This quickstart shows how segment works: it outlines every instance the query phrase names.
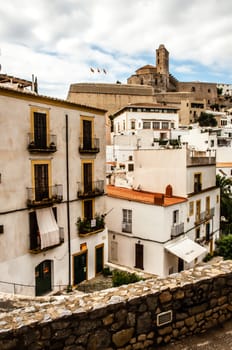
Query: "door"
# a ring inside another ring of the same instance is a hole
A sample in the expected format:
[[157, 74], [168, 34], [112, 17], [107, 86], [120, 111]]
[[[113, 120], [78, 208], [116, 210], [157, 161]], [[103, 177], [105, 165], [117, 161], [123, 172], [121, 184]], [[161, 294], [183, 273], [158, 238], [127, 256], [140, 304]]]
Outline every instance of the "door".
[[47, 147], [47, 134], [46, 136], [47, 130], [47, 126], [46, 115], [45, 113], [41, 113], [35, 112], [34, 115], [34, 139], [35, 145], [37, 148], [44, 149]]
[[40, 201], [44, 199], [49, 198], [49, 194], [48, 177], [48, 164], [36, 164], [34, 165], [35, 183], [35, 199], [36, 201]]
[[178, 272], [180, 272], [184, 270], [184, 260], [180, 258], [178, 258]]
[[88, 120], [83, 120], [83, 146], [84, 150], [91, 150], [92, 148], [92, 122]]
[[104, 245], [100, 245], [102, 246], [97, 246], [95, 249], [95, 268], [96, 274], [98, 274], [102, 272], [104, 265]]
[[83, 281], [87, 279], [87, 251], [83, 252], [83, 253], [76, 255], [73, 256], [74, 268], [74, 279], [73, 283], [74, 285], [78, 284]]
[[84, 168], [84, 192], [85, 194], [92, 193], [92, 163], [85, 163], [83, 164]]
[[52, 264], [51, 260], [45, 260], [39, 264], [35, 269], [35, 280], [36, 296], [40, 296], [45, 294], [51, 291], [52, 289], [52, 285], [51, 278], [52, 274], [51, 272]]
[[135, 247], [135, 267], [140, 269], [144, 269], [143, 264], [143, 250], [144, 246], [141, 244], [136, 244]]

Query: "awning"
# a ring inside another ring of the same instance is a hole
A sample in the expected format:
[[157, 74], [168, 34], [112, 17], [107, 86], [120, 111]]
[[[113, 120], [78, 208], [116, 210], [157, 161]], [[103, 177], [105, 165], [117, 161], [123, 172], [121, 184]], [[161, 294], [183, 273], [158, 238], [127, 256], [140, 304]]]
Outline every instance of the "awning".
[[41, 249], [55, 245], [59, 244], [60, 243], [59, 234], [59, 228], [55, 219], [54, 214], [52, 210], [52, 208], [42, 208], [44, 209], [40, 209], [36, 210], [36, 213], [37, 221], [39, 229], [41, 244]]
[[206, 252], [206, 248], [205, 248], [186, 237], [182, 238], [177, 241], [169, 243], [165, 246], [165, 249], [182, 259], [186, 262], [189, 263], [193, 261], [196, 258]]

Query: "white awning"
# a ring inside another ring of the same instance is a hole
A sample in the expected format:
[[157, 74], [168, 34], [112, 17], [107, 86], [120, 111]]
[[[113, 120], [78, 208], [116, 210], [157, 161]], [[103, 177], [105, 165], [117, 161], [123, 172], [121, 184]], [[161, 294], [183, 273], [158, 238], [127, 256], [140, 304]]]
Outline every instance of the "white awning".
[[37, 221], [39, 229], [41, 244], [41, 249], [55, 245], [59, 244], [60, 243], [59, 234], [59, 228], [55, 219], [54, 214], [52, 210], [52, 208], [42, 208], [44, 209], [40, 209], [36, 210], [36, 213]]
[[206, 248], [205, 248], [186, 237], [183, 238], [178, 240], [174, 242], [168, 243], [165, 247], [165, 249], [182, 259], [188, 263], [192, 262], [193, 260], [201, 255], [206, 252]]

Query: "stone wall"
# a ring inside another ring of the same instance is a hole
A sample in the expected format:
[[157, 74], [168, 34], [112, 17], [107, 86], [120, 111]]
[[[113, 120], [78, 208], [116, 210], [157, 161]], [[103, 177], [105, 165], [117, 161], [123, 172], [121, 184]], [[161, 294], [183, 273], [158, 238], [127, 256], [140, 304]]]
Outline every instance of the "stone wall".
[[[232, 312], [232, 261], [221, 261], [210, 265], [202, 265], [178, 274], [172, 275], [165, 279], [158, 278], [139, 282], [138, 283], [88, 294], [80, 295], [74, 294], [35, 299], [20, 299], [2, 296], [0, 303], [1, 312], [0, 321], [0, 350], [39, 350], [43, 349], [56, 350], [113, 350], [154, 349], [158, 346], [179, 338], [205, 332], [210, 328], [231, 318]], [[8, 311], [4, 310], [4, 305], [8, 307]], [[159, 321], [164, 324], [159, 325]]]

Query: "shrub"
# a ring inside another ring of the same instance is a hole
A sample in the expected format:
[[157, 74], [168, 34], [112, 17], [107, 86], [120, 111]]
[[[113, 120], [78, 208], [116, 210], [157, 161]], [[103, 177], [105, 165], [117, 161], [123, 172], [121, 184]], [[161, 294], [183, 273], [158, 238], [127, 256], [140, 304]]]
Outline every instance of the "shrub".
[[141, 278], [137, 275], [134, 273], [129, 273], [125, 271], [114, 270], [112, 275], [112, 279], [113, 285], [114, 287], [119, 286], [124, 284], [128, 284], [137, 282], [141, 280], [143, 278]]
[[229, 235], [223, 236], [217, 241], [216, 240], [216, 245], [217, 247], [216, 251], [219, 256], [222, 256], [225, 260], [232, 259], [232, 234], [227, 234]]

